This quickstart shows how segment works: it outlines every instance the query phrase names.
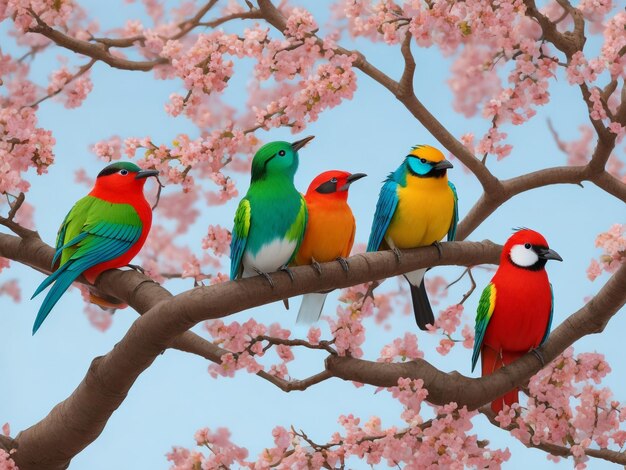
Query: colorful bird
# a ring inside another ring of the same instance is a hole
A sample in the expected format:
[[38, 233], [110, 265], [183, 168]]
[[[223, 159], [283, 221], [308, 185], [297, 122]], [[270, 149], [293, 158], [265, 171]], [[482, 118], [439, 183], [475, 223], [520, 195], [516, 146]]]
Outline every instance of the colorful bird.
[[302, 241], [307, 221], [307, 211], [304, 199], [292, 183], [299, 163], [298, 151], [314, 138], [310, 136], [293, 143], [278, 141], [266, 144], [258, 150], [252, 161], [251, 182], [246, 196], [240, 201], [235, 217], [231, 243], [231, 267], [230, 276], [233, 280], [242, 277], [248, 277], [257, 274], [263, 275], [273, 287], [273, 281], [267, 273], [282, 269], [290, 273], [287, 267], [294, 257]]
[[[482, 376], [488, 375], [509, 364], [526, 353], [540, 346], [547, 338], [550, 332], [553, 313], [553, 299], [552, 288], [545, 269], [547, 260], [562, 260], [558, 253], [551, 249], [543, 236], [537, 232], [527, 229], [520, 229], [509, 238], [503, 248], [499, 267], [491, 281], [484, 290], [479, 301], [475, 327], [475, 339], [472, 358], [472, 372], [476, 365], [479, 353], [481, 354]], [[510, 405], [518, 402], [518, 389], [516, 388], [491, 403], [492, 410], [496, 413], [502, 410], [503, 404]]]
[[126, 266], [141, 249], [150, 230], [153, 212], [142, 191], [147, 177], [159, 175], [157, 170], [143, 170], [135, 164], [127, 162], [117, 162], [107, 166], [99, 173], [94, 187], [89, 194], [78, 201], [66, 216], [57, 235], [56, 250], [52, 266], [60, 259], [59, 267], [43, 281], [31, 298], [33, 298], [54, 282], [40, 308], [33, 327], [34, 335], [59, 299], [77, 277], [83, 274], [86, 280], [93, 284], [98, 276], [104, 271]]
[[[447, 170], [453, 167], [440, 151], [433, 147], [425, 145], [415, 145], [401, 165], [387, 177], [379, 195], [367, 249], [367, 251], [376, 251], [382, 249], [392, 249], [400, 257], [399, 249], [404, 249], [435, 245], [439, 248], [439, 241], [447, 234], [447, 241], [454, 240], [458, 221], [458, 200], [455, 186], [447, 180]], [[404, 275], [410, 285], [414, 313], [418, 327], [423, 330], [427, 329], [425, 325], [434, 323], [434, 316], [424, 286], [424, 274], [427, 269], [419, 269]]]
[[[349, 187], [352, 183], [366, 176], [362, 173], [351, 174], [345, 171], [333, 170], [320, 174], [313, 180], [308, 189], [305, 198], [308, 214], [308, 219], [304, 238], [295, 258], [295, 264], [300, 265], [313, 264], [316, 270], [321, 273], [319, 262], [326, 262], [338, 260], [346, 270], [347, 264], [344, 258], [349, 256], [354, 240], [356, 226], [354, 217], [350, 208], [347, 203]], [[319, 319], [328, 292], [308, 294], [304, 295], [296, 323], [313, 323]]]

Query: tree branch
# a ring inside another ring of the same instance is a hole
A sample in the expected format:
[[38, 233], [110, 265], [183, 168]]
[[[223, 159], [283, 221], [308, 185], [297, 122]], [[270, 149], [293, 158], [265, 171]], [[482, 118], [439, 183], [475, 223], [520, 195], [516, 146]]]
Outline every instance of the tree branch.
[[[199, 322], [222, 317], [260, 305], [297, 295], [334, 288], [340, 288], [396, 275], [422, 267], [446, 264], [471, 265], [497, 262], [501, 247], [490, 242], [442, 243], [440, 258], [436, 247], [427, 247], [405, 251], [399, 263], [391, 251], [361, 254], [348, 258], [350, 270], [346, 273], [337, 262], [321, 264], [325, 275], [321, 276], [310, 266], [293, 267], [293, 283], [286, 273], [273, 273], [275, 288], [270, 288], [261, 276], [205, 287], [199, 287], [170, 298], [162, 293], [163, 289], [154, 283], [145, 282], [129, 292], [130, 286], [116, 286], [126, 291], [129, 302], [142, 309], [154, 302], [152, 296], [157, 296], [156, 303], [147, 313], [135, 321], [125, 336], [107, 355], [94, 359], [85, 378], [71, 396], [53, 408], [46, 418], [20, 433], [16, 440], [20, 448], [14, 458], [22, 470], [64, 468], [75, 455], [97, 438], [110, 416], [123, 401], [128, 391], [141, 372], [146, 369], [163, 350], [176, 344], [177, 337]], [[138, 274], [112, 270], [102, 273], [95, 286], [108, 293], [112, 283], [122, 283]], [[293, 385], [293, 389], [328, 378], [327, 372]], [[9, 235], [1, 235], [0, 240], [0, 252], [4, 257], [3, 246]], [[23, 255], [24, 246], [20, 246]]]
[[[443, 146], [460, 160], [477, 178], [485, 190], [498, 191], [500, 184], [497, 178], [492, 175], [487, 168], [426, 109], [413, 93], [406, 94], [406, 88], [367, 61], [364, 55], [357, 51], [351, 51], [339, 46], [334, 49], [335, 53], [343, 55], [355, 55], [357, 58], [353, 65], [374, 80], [389, 90]], [[286, 30], [286, 20], [284, 16], [273, 4], [270, 0], [259, 0], [258, 4], [262, 15], [265, 20], [281, 32]], [[405, 45], [403, 45], [403, 56], [409, 63], [405, 62], [405, 71], [403, 75], [406, 79], [408, 69], [410, 73], [410, 61], [405, 53], [410, 53], [410, 43], [405, 37]], [[312, 35], [317, 41], [318, 45], [323, 46], [323, 42], [319, 37]]]
[[[454, 401], [460, 406], [466, 406], [470, 409], [476, 409], [502, 395], [513, 388], [525, 384], [542, 366], [534, 354], [528, 353], [520, 359], [488, 376], [473, 379], [456, 372], [446, 373], [439, 370], [423, 359], [402, 363], [380, 363], [347, 357], [329, 356], [326, 360], [327, 369], [334, 375], [345, 380], [355, 381], [381, 387], [394, 387], [401, 377], [415, 379], [420, 378], [424, 380], [424, 386], [428, 391], [428, 401], [439, 406]], [[551, 333], [547, 342], [539, 348], [546, 363], [553, 360], [568, 347], [583, 336], [601, 332], [607, 323], [626, 303], [626, 264], [623, 264], [590, 302], [573, 314]]]
[[168, 63], [168, 60], [164, 58], [159, 58], [152, 61], [134, 61], [115, 56], [108, 51], [106, 47], [101, 44], [95, 44], [75, 38], [52, 28], [44, 22], [32, 11], [32, 13], [38, 25], [30, 29], [29, 32], [41, 34], [62, 47], [75, 52], [103, 62], [115, 68], [126, 70], [141, 71], [150, 71], [157, 65]]

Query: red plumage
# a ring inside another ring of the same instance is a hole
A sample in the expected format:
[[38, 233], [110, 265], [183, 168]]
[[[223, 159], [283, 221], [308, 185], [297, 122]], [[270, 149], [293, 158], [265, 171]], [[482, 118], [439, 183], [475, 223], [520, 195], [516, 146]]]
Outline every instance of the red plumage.
[[[507, 365], [541, 344], [543, 338], [550, 326], [552, 306], [551, 288], [545, 268], [546, 259], [560, 259], [557, 254], [548, 248], [547, 242], [542, 235], [532, 230], [525, 229], [517, 232], [510, 237], [503, 248], [499, 267], [491, 282], [495, 287], [496, 295], [495, 306], [485, 332], [481, 350], [482, 375], [488, 375]], [[503, 404], [510, 405], [518, 402], [518, 389], [516, 388], [491, 403], [492, 409], [497, 413], [502, 409]], [[528, 262], [532, 261], [534, 255], [529, 252], [536, 249], [541, 252], [547, 250], [558, 258], [542, 259], [540, 254], [536, 263], [526, 266], [514, 263], [515, 256], [528, 257]]]
[[117, 173], [97, 178], [95, 185], [89, 195], [112, 203], [129, 204], [135, 209], [142, 223], [142, 229], [140, 237], [136, 243], [120, 256], [111, 260], [100, 263], [85, 271], [83, 275], [92, 285], [99, 275], [106, 270], [119, 268], [128, 265], [132, 259], [136, 256], [143, 246], [151, 228], [152, 218], [152, 210], [144, 195], [143, 190], [146, 180], [145, 178], [128, 178]]

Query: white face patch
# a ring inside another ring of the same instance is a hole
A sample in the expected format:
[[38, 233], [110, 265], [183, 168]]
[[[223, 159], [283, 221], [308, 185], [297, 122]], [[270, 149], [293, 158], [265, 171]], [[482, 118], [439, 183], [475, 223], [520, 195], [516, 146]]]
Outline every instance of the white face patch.
[[[533, 265], [539, 261], [539, 257], [529, 244], [525, 245], [518, 244], [513, 246], [510, 252], [510, 257], [513, 263], [521, 267], [528, 267]], [[526, 249], [526, 245], [529, 246]]]

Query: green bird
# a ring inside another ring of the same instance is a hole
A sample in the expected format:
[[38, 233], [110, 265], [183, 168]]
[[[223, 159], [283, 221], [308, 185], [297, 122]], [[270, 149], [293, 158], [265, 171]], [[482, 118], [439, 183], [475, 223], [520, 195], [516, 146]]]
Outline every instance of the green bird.
[[[146, 178], [159, 175], [157, 170], [143, 170], [132, 162], [116, 162], [105, 167], [98, 175], [94, 187], [89, 194], [78, 201], [67, 215], [58, 232], [55, 255], [51, 265], [60, 260], [58, 268], [40, 284], [32, 297], [36, 296], [52, 284], [40, 308], [33, 327], [33, 335], [37, 331], [56, 303], [73, 282], [82, 274], [87, 281], [93, 284], [102, 272], [127, 265], [141, 249], [151, 228], [152, 210], [143, 193]], [[92, 297], [94, 303], [101, 304], [96, 299]]]
[[292, 261], [303, 239], [307, 220], [307, 211], [304, 199], [294, 186], [293, 179], [299, 163], [298, 151], [315, 137], [310, 136], [293, 143], [281, 141], [270, 142], [261, 147], [254, 156], [252, 163], [250, 186], [244, 198], [240, 201], [235, 217], [231, 243], [231, 279], [253, 276], [257, 274], [263, 275], [273, 287], [273, 281], [267, 273], [282, 269], [287, 270], [287, 265]]

